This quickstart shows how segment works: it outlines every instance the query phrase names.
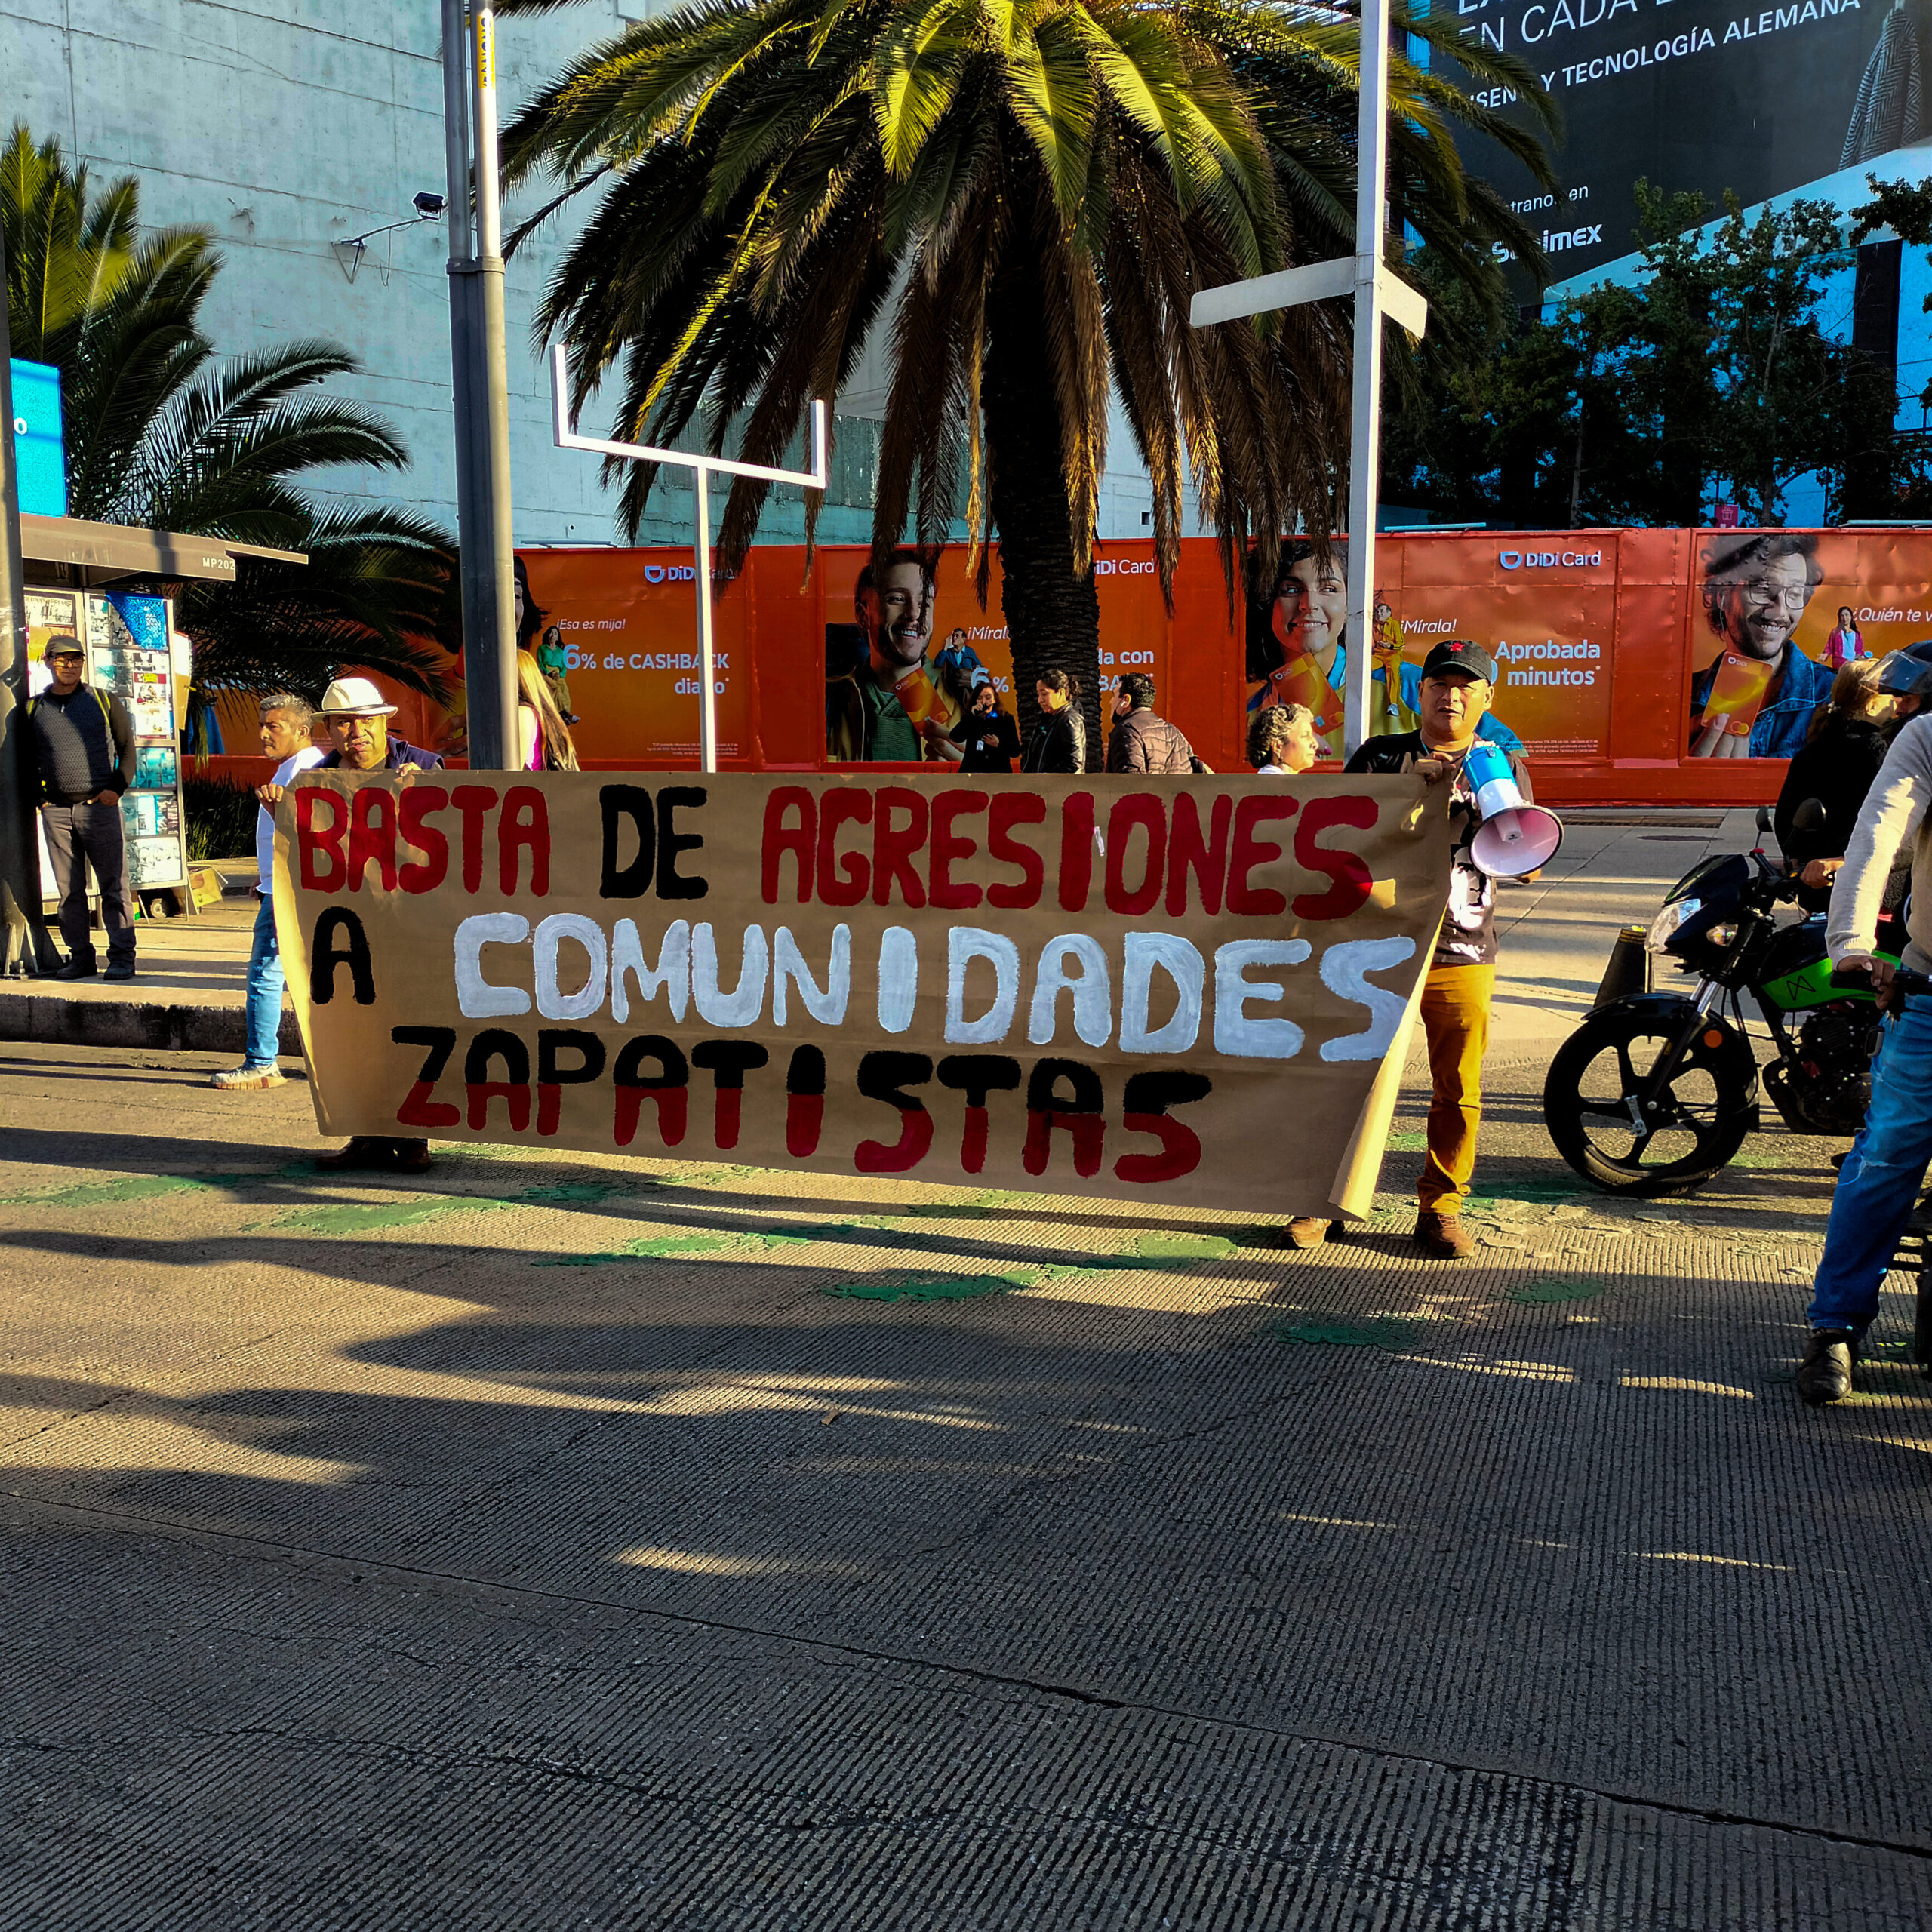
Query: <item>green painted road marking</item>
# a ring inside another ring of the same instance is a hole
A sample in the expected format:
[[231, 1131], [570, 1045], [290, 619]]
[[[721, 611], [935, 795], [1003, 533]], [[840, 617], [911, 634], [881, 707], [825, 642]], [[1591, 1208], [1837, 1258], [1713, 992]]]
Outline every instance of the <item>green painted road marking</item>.
[[1235, 1251], [1237, 1242], [1225, 1236], [1183, 1234], [1148, 1234], [1137, 1238], [1132, 1252], [1146, 1260], [1185, 1260], [1221, 1258]]
[[1269, 1331], [1275, 1339], [1286, 1343], [1372, 1348], [1397, 1353], [1412, 1345], [1416, 1338], [1417, 1324], [1412, 1321], [1377, 1315], [1363, 1317], [1310, 1314], [1295, 1321], [1275, 1324]]
[[832, 1297], [888, 1302], [906, 1300], [917, 1302], [954, 1301], [1029, 1288], [1037, 1284], [1037, 1272], [1031, 1269], [1005, 1273], [923, 1278], [901, 1278], [844, 1282], [827, 1286], [820, 1291]]
[[400, 1201], [392, 1204], [325, 1204], [293, 1211], [263, 1226], [336, 1235], [358, 1235], [414, 1225], [454, 1213], [497, 1211], [511, 1207], [513, 1203], [478, 1198], [434, 1196]]
[[1539, 1278], [1507, 1291], [1506, 1300], [1523, 1305], [1555, 1304], [1595, 1298], [1605, 1293], [1607, 1283], [1553, 1278]]

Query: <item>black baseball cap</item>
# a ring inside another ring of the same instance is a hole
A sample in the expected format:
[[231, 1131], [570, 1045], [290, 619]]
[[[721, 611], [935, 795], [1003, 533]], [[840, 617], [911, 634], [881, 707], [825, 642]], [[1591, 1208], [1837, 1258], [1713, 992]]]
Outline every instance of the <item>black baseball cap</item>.
[[1425, 680], [1441, 674], [1459, 672], [1494, 685], [1498, 675], [1494, 660], [1483, 646], [1471, 641], [1451, 638], [1435, 645], [1423, 663], [1420, 675]]

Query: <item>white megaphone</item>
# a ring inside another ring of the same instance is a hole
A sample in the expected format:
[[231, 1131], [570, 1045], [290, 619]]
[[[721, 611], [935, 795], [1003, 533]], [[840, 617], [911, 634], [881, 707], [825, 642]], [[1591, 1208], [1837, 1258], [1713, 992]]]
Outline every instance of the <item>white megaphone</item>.
[[1563, 829], [1555, 815], [1523, 799], [1506, 754], [1490, 743], [1473, 743], [1465, 757], [1463, 771], [1474, 792], [1481, 822], [1469, 844], [1472, 859], [1483, 872], [1494, 877], [1513, 879], [1536, 871], [1557, 853], [1562, 841]]

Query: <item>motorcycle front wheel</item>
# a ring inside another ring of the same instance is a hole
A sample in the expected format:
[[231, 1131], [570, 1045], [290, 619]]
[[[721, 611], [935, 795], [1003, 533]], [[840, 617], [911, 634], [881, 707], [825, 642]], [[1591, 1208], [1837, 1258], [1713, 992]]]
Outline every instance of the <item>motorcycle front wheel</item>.
[[1718, 1028], [1696, 1032], [1645, 1114], [1642, 1101], [1658, 1063], [1674, 1048], [1686, 1023], [1682, 1012], [1635, 1012], [1613, 1007], [1591, 1015], [1558, 1051], [1546, 1075], [1544, 1097], [1546, 1127], [1558, 1152], [1575, 1172], [1605, 1192], [1631, 1197], [1658, 1198], [1687, 1192], [1709, 1180], [1730, 1161], [1755, 1123], [1755, 1075], [1741, 1071], [1737, 1040]]

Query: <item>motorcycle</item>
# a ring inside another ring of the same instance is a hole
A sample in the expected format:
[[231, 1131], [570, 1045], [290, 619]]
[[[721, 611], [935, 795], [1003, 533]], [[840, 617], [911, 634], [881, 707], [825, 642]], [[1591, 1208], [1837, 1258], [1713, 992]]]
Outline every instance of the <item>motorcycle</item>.
[[[1869, 1064], [1881, 1023], [1870, 991], [1834, 981], [1822, 913], [1780, 926], [1775, 909], [1798, 898], [1801, 884], [1762, 851], [1771, 815], [1761, 808], [1756, 821], [1761, 842], [1749, 853], [1706, 857], [1675, 884], [1647, 931], [1647, 951], [1698, 976], [1694, 992], [1649, 992], [1596, 1007], [1555, 1054], [1544, 1088], [1545, 1124], [1559, 1153], [1577, 1173], [1603, 1191], [1628, 1197], [1657, 1198], [1686, 1192], [1717, 1175], [1761, 1124], [1758, 1061], [1741, 1005], [1748, 991], [1770, 1030], [1774, 1051], [1761, 1080], [1789, 1130], [1801, 1134], [1851, 1136], [1862, 1123], [1869, 1096]], [[1881, 924], [1878, 955], [1896, 964], [1904, 934], [1894, 919]], [[1908, 990], [1932, 990], [1932, 981], [1906, 974]]]

